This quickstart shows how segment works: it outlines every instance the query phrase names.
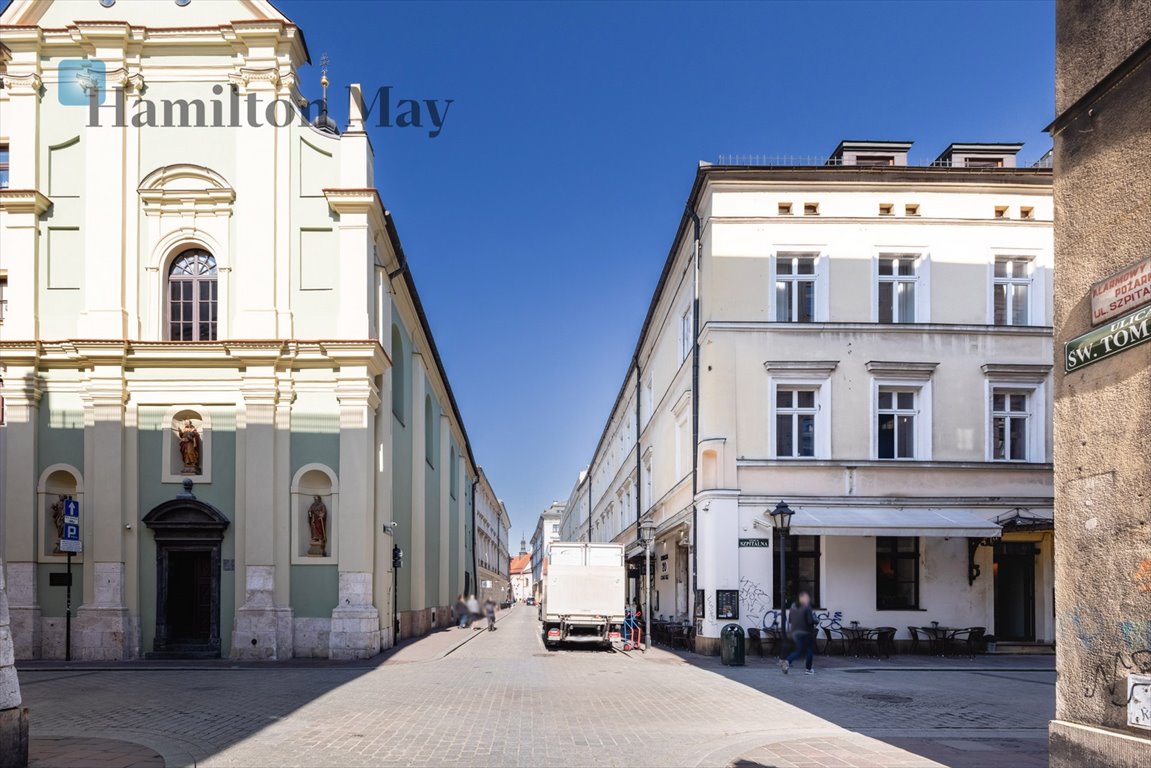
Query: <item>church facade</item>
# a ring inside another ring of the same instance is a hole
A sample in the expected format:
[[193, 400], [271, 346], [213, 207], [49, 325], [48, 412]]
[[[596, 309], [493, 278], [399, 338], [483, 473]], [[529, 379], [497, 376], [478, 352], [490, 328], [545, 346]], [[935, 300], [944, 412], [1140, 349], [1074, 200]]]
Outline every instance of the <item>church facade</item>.
[[448, 624], [455, 594], [476, 589], [472, 528], [476, 461], [392, 219], [373, 186], [373, 154], [358, 85], [349, 88], [349, 122], [342, 131], [301, 93], [296, 70], [310, 59], [300, 30], [269, 3], [258, 0], [85, 4], [15, 0], [0, 17], [0, 141], [11, 162], [0, 196], [0, 250], [8, 304], [0, 328], [0, 365], [5, 422], [0, 431], [0, 525], [17, 658], [64, 658], [66, 615], [67, 528], [78, 510], [80, 551], [72, 555], [71, 657], [84, 660], [195, 656], [271, 660], [295, 657], [365, 658], [405, 638]]

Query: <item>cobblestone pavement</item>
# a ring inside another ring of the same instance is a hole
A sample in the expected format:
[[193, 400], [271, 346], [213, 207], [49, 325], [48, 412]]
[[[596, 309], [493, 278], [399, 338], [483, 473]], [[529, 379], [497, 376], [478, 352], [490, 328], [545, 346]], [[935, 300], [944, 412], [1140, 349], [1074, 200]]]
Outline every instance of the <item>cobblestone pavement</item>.
[[[1044, 728], [1053, 706], [1052, 671], [1015, 671], [1002, 663], [987, 673], [981, 660], [948, 672], [876, 669], [859, 662], [813, 676], [782, 675], [765, 661], [753, 659], [747, 667], [730, 669], [702, 657], [683, 657], [657, 648], [645, 656], [580, 649], [548, 651], [540, 643], [534, 611], [520, 607], [504, 615], [497, 632], [450, 630], [425, 640], [449, 650], [429, 654], [413, 650], [372, 665], [311, 667], [293, 666], [119, 671], [22, 669], [20, 676], [35, 738], [96, 736], [131, 741], [159, 752], [170, 766], [358, 766], [383, 765], [554, 766], [937, 766], [1046, 765]], [[907, 697], [911, 702], [868, 698], [868, 694]]]

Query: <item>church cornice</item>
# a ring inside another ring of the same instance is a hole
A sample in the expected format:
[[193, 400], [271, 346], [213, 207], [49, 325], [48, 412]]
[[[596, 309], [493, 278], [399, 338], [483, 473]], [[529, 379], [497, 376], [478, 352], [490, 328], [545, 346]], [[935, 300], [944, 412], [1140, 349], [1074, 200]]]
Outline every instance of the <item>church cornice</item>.
[[0, 189], [0, 211], [15, 214], [32, 214], [39, 215], [45, 213], [53, 204], [52, 200], [38, 190], [32, 189]]

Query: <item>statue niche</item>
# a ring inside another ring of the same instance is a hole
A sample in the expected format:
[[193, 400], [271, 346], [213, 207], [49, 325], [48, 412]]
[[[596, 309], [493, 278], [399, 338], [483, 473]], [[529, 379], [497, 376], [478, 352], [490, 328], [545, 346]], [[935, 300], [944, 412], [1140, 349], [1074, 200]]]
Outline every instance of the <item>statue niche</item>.
[[201, 475], [202, 459], [202, 440], [200, 432], [189, 418], [175, 428], [182, 465], [181, 474], [192, 475]]
[[210, 483], [211, 452], [211, 424], [208, 416], [198, 408], [178, 408], [167, 415], [163, 427], [168, 433], [164, 447], [164, 482], [178, 483], [189, 477], [198, 483]]

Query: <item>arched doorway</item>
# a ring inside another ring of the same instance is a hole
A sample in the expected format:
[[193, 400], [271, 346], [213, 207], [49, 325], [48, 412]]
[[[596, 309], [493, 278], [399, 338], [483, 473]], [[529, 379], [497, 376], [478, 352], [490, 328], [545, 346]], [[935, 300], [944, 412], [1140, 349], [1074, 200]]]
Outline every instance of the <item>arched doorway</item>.
[[224, 533], [230, 522], [220, 511], [191, 494], [191, 481], [185, 481], [185, 491], [176, 498], [158, 505], [143, 518], [144, 524], [153, 531], [156, 545], [156, 622], [152, 658], [217, 658], [221, 655], [220, 620], [221, 547]]

